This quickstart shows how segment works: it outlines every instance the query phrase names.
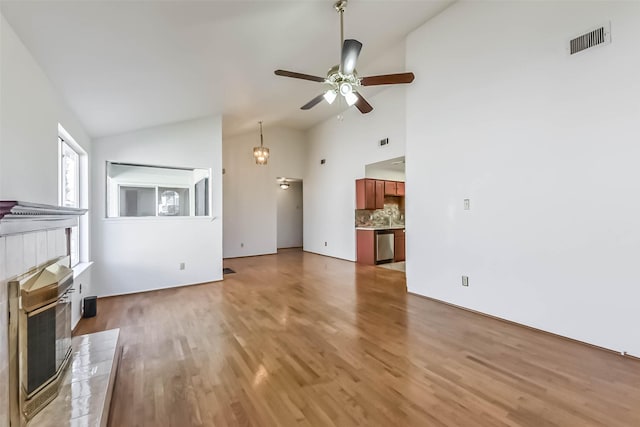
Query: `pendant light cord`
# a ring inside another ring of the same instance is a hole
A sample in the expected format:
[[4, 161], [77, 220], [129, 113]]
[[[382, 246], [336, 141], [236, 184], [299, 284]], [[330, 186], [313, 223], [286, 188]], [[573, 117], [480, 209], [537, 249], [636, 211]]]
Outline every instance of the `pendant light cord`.
[[262, 121], [259, 122], [260, 126], [260, 135], [261, 147], [263, 147], [263, 136], [262, 125]]

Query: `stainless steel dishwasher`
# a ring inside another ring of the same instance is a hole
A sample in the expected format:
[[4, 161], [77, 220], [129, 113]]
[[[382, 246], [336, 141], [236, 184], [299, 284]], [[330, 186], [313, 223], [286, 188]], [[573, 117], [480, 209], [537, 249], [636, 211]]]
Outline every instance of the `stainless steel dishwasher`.
[[392, 262], [394, 258], [394, 232], [391, 230], [380, 230], [376, 232], [376, 263]]

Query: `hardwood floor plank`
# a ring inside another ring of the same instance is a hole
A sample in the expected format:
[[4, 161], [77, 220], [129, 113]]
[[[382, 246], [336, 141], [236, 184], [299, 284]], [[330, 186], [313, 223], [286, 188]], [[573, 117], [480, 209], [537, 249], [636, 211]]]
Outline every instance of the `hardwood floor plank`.
[[640, 362], [541, 332], [500, 321], [406, 293], [404, 273], [291, 250], [276, 255], [226, 260], [225, 265], [237, 271], [222, 282], [109, 298], [99, 300], [99, 316], [82, 320], [75, 333], [80, 334], [120, 327], [124, 351], [112, 403], [110, 426], [459, 426], [530, 426], [623, 427], [640, 426]]

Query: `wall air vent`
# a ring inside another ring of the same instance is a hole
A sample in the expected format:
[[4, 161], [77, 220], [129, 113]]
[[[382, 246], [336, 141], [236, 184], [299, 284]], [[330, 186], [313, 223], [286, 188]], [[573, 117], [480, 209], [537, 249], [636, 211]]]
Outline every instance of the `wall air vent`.
[[578, 53], [585, 50], [599, 45], [611, 43], [610, 30], [610, 22], [609, 24], [602, 26], [572, 39], [569, 43], [569, 49], [571, 55]]

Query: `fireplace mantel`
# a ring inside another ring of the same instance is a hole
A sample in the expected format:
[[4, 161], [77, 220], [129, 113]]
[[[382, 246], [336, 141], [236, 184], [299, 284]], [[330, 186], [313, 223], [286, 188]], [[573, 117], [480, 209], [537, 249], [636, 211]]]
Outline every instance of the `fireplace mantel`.
[[64, 207], [18, 201], [0, 201], [0, 236], [10, 235], [45, 230], [73, 227], [78, 224], [78, 218], [88, 211], [87, 209]]

